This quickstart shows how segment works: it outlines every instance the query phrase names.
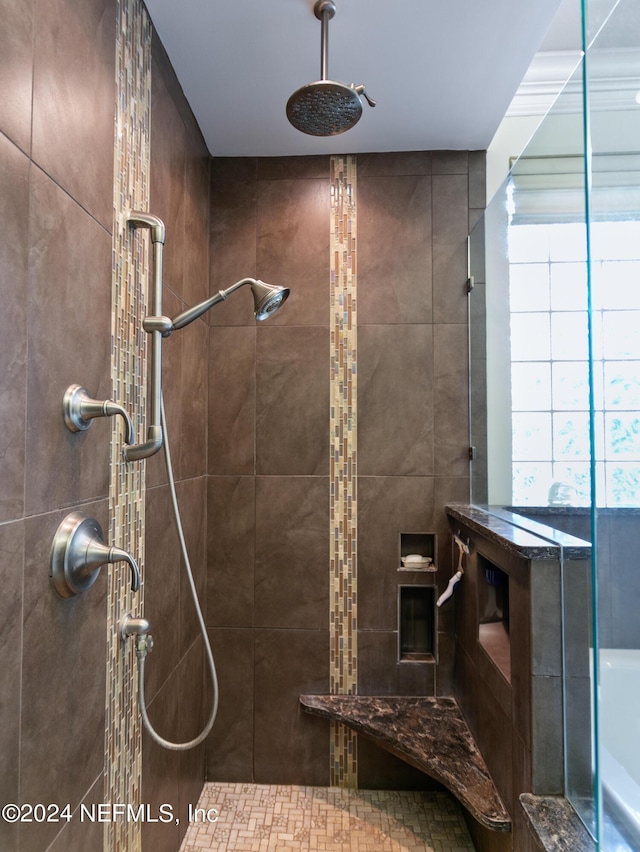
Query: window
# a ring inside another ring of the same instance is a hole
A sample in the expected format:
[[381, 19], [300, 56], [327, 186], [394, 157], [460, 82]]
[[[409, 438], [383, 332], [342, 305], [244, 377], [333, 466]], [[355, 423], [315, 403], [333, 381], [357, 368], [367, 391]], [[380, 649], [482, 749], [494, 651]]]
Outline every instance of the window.
[[[580, 223], [529, 223], [509, 224], [508, 240], [511, 335], [512, 454], [513, 505], [590, 505], [589, 367], [585, 241], [585, 225]], [[593, 375], [595, 408], [595, 450], [598, 506], [640, 506], [640, 221], [603, 221], [592, 224]]]

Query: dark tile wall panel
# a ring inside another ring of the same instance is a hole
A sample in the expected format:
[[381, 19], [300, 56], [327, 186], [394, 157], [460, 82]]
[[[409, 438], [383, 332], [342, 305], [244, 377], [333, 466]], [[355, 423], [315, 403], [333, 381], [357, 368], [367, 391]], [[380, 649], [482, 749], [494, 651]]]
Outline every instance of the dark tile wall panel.
[[0, 267], [2, 271], [4, 308], [0, 315], [0, 333], [3, 343], [3, 368], [0, 375], [0, 394], [3, 402], [0, 411], [0, 432], [2, 436], [3, 464], [0, 480], [0, 520], [8, 520], [22, 516], [24, 507], [25, 469], [24, 425], [26, 413], [27, 371], [27, 285], [29, 178], [30, 163], [27, 157], [7, 138], [0, 135], [0, 226], [3, 236], [0, 246]]
[[268, 283], [291, 287], [292, 294], [285, 308], [268, 321], [271, 326], [294, 325], [327, 327], [329, 320], [329, 274], [328, 263], [329, 241], [328, 207], [329, 197], [328, 159], [326, 159], [326, 179], [272, 180], [257, 180], [257, 268], [259, 276]]
[[255, 495], [256, 481], [254, 476], [213, 476], [209, 478], [208, 491], [207, 557], [208, 561], [207, 605], [207, 623], [212, 627], [252, 627], [254, 622], [255, 526]]
[[[265, 326], [257, 329], [256, 386], [256, 473], [262, 475], [329, 475], [329, 384], [327, 378], [327, 366], [329, 362], [329, 342], [327, 329], [323, 327], [285, 327]], [[282, 311], [289, 308], [289, 300]]]
[[91, 217], [41, 170], [33, 167], [31, 177], [30, 206], [30, 240], [27, 336], [29, 356], [27, 369], [28, 379], [26, 447], [26, 512], [30, 514], [108, 494], [110, 422], [100, 420], [85, 432], [73, 434], [67, 429], [62, 418], [62, 401], [66, 388], [73, 383], [83, 384], [95, 398], [108, 399], [111, 393], [110, 366], [111, 235]]
[[433, 404], [433, 327], [426, 324], [413, 324], [401, 325], [389, 324], [365, 326], [358, 329], [358, 447], [360, 476], [425, 476], [434, 474], [434, 424], [435, 414]]
[[[275, 745], [297, 713], [297, 695], [305, 690], [306, 672], [293, 664], [279, 700], [280, 728], [273, 731], [261, 691], [269, 678], [261, 671], [265, 637], [283, 649], [287, 636], [294, 645], [306, 627], [324, 629], [329, 617], [328, 554], [329, 342], [329, 158], [308, 158], [221, 158], [212, 160], [210, 257], [212, 292], [247, 274], [291, 287], [292, 295], [283, 310], [257, 330], [242, 292], [212, 311], [209, 371], [209, 474], [208, 625], [217, 635], [245, 637], [255, 631], [255, 670], [245, 656], [241, 671], [253, 671], [256, 685], [255, 706], [242, 705], [255, 714], [255, 741], [247, 739], [248, 721], [239, 722], [229, 739], [218, 732], [215, 749], [208, 743], [208, 777], [223, 778], [226, 765], [237, 779], [318, 783], [315, 756], [283, 747], [275, 760]], [[445, 589], [455, 558], [443, 505], [469, 497], [469, 448], [466, 239], [468, 223], [484, 205], [484, 155], [480, 152], [407, 152], [357, 156], [358, 399], [358, 544], [359, 692], [452, 695], [454, 660], [454, 620], [448, 611], [439, 620], [440, 664], [405, 666], [397, 662], [397, 593], [400, 532], [434, 532], [438, 537], [438, 588]], [[385, 778], [366, 764], [361, 778]], [[281, 651], [280, 664], [288, 666], [288, 652]], [[226, 690], [246, 689], [228, 681]]]
[[[111, 396], [110, 357], [116, 29], [116, 0], [6, 0], [0, 34], [0, 223], [4, 237], [0, 246], [3, 358], [0, 425], [3, 465], [0, 487], [0, 570], [4, 590], [0, 632], [8, 661], [0, 673], [0, 797], [5, 801], [89, 803], [103, 801], [106, 607], [104, 575], [82, 599], [61, 601], [51, 590], [48, 575], [49, 550], [57, 525], [70, 510], [79, 509], [98, 518], [107, 531], [110, 422], [97, 420], [89, 431], [73, 435], [62, 423], [62, 397], [68, 385], [78, 381], [99, 399]], [[157, 39], [154, 48], [153, 195], [168, 222], [166, 305], [174, 313], [208, 294], [209, 155]], [[180, 556], [163, 532], [172, 532], [165, 491], [152, 488], [150, 519], [149, 614], [160, 646], [150, 660], [151, 692], [164, 692], [162, 678], [180, 677], [165, 693], [183, 697], [170, 711], [184, 719], [203, 721], [202, 650], [196, 639], [195, 617], [179, 572]], [[168, 404], [175, 433], [174, 456], [198, 586], [205, 584], [208, 325], [201, 322], [167, 346]], [[59, 833], [60, 824], [0, 825], [0, 847], [21, 852], [41, 850], [102, 850], [104, 825], [73, 822]], [[152, 768], [164, 801], [195, 800], [204, 774], [204, 751], [196, 757]], [[151, 485], [166, 481], [158, 466], [150, 465]], [[175, 615], [176, 634], [166, 629]], [[178, 834], [166, 848], [177, 849]]]
[[[206, 744], [206, 778], [213, 781], [254, 781], [254, 664], [255, 642], [253, 629], [227, 629], [212, 629], [209, 633], [216, 665], [220, 694], [220, 700], [216, 722]], [[208, 583], [215, 586], [215, 578]], [[224, 597], [224, 588], [221, 593]]]
[[260, 629], [255, 634], [255, 663], [254, 770], [256, 783], [279, 783], [323, 786], [328, 784], [329, 774], [328, 752], [329, 748], [328, 726], [326, 720], [316, 719], [301, 712], [298, 705], [298, 696], [301, 692], [326, 693], [328, 689], [329, 630], [289, 629], [272, 630]]
[[36, 163], [106, 229], [111, 230], [113, 215], [114, 108], [115, 102], [115, 5], [113, 0], [92, 0], [70, 3], [65, 0], [36, 0], [33, 87], [33, 125], [32, 156]]
[[429, 323], [432, 317], [432, 214], [431, 177], [423, 175], [400, 175], [373, 177], [362, 177], [358, 169], [358, 201], [359, 207], [358, 230], [358, 326], [385, 323]]
[[[67, 513], [65, 509], [30, 517], [25, 522], [24, 578], [20, 752], [20, 801], [33, 803], [78, 804], [101, 773], [104, 761], [105, 642], [106, 628], [106, 587], [104, 575], [81, 597], [72, 600], [60, 599], [51, 589], [48, 573], [49, 551], [56, 529]], [[32, 822], [21, 825], [18, 850], [46, 849], [60, 829], [60, 824]], [[82, 509], [105, 527], [107, 519], [107, 502], [85, 504]]]
[[[255, 452], [256, 430], [255, 414], [256, 394], [256, 331], [255, 322], [253, 327], [218, 327], [210, 335], [209, 360], [209, 396], [211, 404], [208, 414], [208, 466], [210, 474], [254, 475], [255, 469]], [[239, 291], [235, 296], [239, 300], [249, 294]], [[221, 305], [220, 310], [233, 303], [231, 299]], [[245, 303], [245, 311], [250, 310]]]
[[[4, 658], [0, 673], [0, 707], [2, 711], [2, 724], [0, 728], [0, 800], [5, 803], [19, 801], [19, 764], [21, 703], [20, 698], [21, 670], [23, 560], [24, 548], [24, 521], [0, 525], [0, 581], [4, 590], [0, 600], [0, 639]], [[3, 820], [0, 824], [0, 848], [17, 849], [18, 824], [12, 824]]]
[[328, 477], [283, 476], [279, 477], [258, 477], [256, 481], [255, 552], [255, 626], [288, 629], [295, 628], [325, 628], [328, 622], [328, 594], [329, 580], [327, 568], [329, 558]]
[[32, 86], [33, 82], [33, 40], [35, 5], [35, 0], [9, 0], [3, 4], [3, 26], [0, 30], [0, 54], [3, 58], [0, 68], [0, 130], [28, 155], [31, 147]]
[[[179, 743], [196, 737], [208, 719], [209, 675], [204, 668], [204, 648], [172, 514], [163, 452], [147, 461], [145, 616], [151, 621], [155, 644], [147, 662], [147, 686], [151, 719], [161, 736]], [[171, 317], [209, 296], [209, 154], [159, 38], [154, 34], [152, 45], [152, 73], [150, 210], [165, 221], [163, 309]], [[191, 567], [202, 608], [206, 611], [206, 593], [208, 429], [209, 359], [209, 325], [206, 315], [166, 339], [163, 348], [163, 393], [177, 495]], [[150, 742], [146, 733], [143, 746], [142, 801], [171, 803], [181, 825], [145, 825], [142, 836], [143, 850], [175, 852], [187, 827], [186, 804], [195, 804], [204, 779], [205, 745], [184, 753], [170, 753]]]
[[[110, 316], [115, 76], [115, 6], [112, 0], [90, 0], [86, 3], [7, 0], [0, 30], [0, 223], [0, 288], [3, 301], [1, 395], [2, 473], [0, 480], [0, 573], [3, 585], [0, 630], [5, 658], [0, 674], [0, 797], [4, 801], [69, 804], [74, 811], [84, 799], [103, 792], [106, 609], [104, 576], [83, 598], [73, 601], [59, 599], [51, 589], [48, 573], [50, 544], [59, 523], [71, 509], [81, 509], [106, 524], [110, 430], [104, 421], [83, 435], [71, 435], [62, 420], [62, 397], [69, 383], [80, 382], [97, 395], [110, 393]], [[0, 823], [0, 847], [21, 852], [49, 849], [102, 849], [102, 826], [84, 831], [54, 823], [13, 825]]]

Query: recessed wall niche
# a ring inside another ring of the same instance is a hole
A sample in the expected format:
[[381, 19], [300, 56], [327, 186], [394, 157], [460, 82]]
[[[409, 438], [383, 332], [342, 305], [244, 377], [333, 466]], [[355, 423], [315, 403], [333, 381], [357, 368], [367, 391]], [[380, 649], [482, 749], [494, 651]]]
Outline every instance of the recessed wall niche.
[[399, 570], [422, 570], [437, 571], [435, 560], [437, 550], [437, 537], [435, 533], [430, 532], [404, 533], [400, 532], [400, 558]]
[[509, 575], [480, 554], [478, 554], [478, 640], [480, 644], [507, 681], [511, 682], [510, 642], [509, 635]]
[[435, 595], [435, 586], [415, 585], [400, 585], [398, 591], [398, 656], [399, 662], [424, 662], [433, 663], [437, 662]]

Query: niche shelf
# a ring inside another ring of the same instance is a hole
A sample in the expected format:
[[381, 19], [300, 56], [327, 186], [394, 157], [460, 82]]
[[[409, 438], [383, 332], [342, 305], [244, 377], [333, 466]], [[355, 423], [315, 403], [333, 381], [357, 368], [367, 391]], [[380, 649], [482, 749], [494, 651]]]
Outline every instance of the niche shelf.
[[[435, 533], [429, 532], [417, 532], [405, 533], [401, 532], [399, 545], [400, 555], [398, 571], [414, 571], [434, 573], [437, 569], [436, 563], [437, 549], [437, 537]], [[421, 556], [425, 562], [413, 562], [406, 559], [410, 556]]]
[[509, 630], [509, 575], [480, 554], [478, 560], [479, 573], [478, 586], [478, 640], [482, 648], [509, 683], [511, 682], [511, 660]]
[[417, 585], [399, 585], [398, 590], [398, 662], [437, 663], [436, 649], [437, 625], [435, 585]]

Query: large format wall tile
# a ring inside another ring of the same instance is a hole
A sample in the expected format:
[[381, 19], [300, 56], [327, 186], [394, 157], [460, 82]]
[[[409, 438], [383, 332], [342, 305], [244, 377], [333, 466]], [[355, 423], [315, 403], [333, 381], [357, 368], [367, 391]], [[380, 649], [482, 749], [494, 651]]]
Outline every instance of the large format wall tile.
[[0, 428], [2, 452], [2, 475], [0, 479], [0, 521], [20, 517], [24, 508], [25, 425], [27, 380], [26, 368], [27, 348], [26, 341], [28, 226], [28, 194], [29, 160], [7, 139], [0, 134], [0, 230], [3, 236], [0, 242], [0, 268], [2, 272], [2, 292], [3, 308], [0, 314], [0, 334], [3, 355], [0, 376]]
[[209, 275], [209, 169], [210, 159], [206, 147], [201, 139], [188, 136], [185, 154], [184, 242], [185, 248], [183, 259], [183, 297], [188, 305], [197, 304], [208, 297], [210, 288]]
[[152, 66], [151, 147], [150, 188], [150, 210], [162, 219], [166, 228], [166, 240], [164, 248], [163, 280], [179, 297], [183, 297], [183, 261], [185, 249], [184, 234], [185, 209], [184, 188], [186, 132], [177, 107], [170, 94], [163, 78], [161, 64], [154, 58]]
[[[188, 825], [188, 805], [197, 805], [204, 775], [204, 744], [183, 752], [165, 748], [153, 741], [145, 727], [143, 733], [142, 793], [141, 801], [149, 806], [150, 813], [154, 816], [160, 813], [161, 804], [172, 806], [173, 819], [145, 822], [142, 827], [142, 849], [146, 852], [176, 852]], [[154, 700], [148, 702], [148, 712], [152, 727], [159, 736], [173, 743], [187, 743], [202, 733], [210, 707], [204, 708], [202, 699], [203, 685], [203, 644], [197, 639], [164, 684]]]
[[365, 153], [357, 155], [357, 170], [359, 182], [362, 178], [398, 175], [431, 175], [433, 154], [429, 151], [415, 151], [413, 152], [397, 152]]
[[256, 395], [256, 470], [258, 474], [283, 475], [310, 475], [329, 474], [329, 386], [327, 377], [329, 361], [329, 333], [326, 327], [286, 327], [263, 326], [258, 329], [257, 340]]
[[428, 475], [433, 473], [433, 424], [436, 413], [433, 409], [433, 380], [432, 376], [433, 342], [432, 327], [425, 325], [376, 325], [359, 328], [358, 361], [358, 431], [359, 475]]
[[[176, 484], [177, 497], [191, 570], [201, 608], [204, 614], [206, 604], [207, 538], [207, 477], [200, 477], [184, 480]], [[179, 572], [180, 640], [180, 656], [183, 657], [201, 634], [201, 631], [183, 558], [181, 557], [175, 564], [175, 571]]]
[[[103, 852], [104, 846], [104, 824], [96, 820], [92, 822], [88, 820], [82, 821], [76, 816], [60, 832], [47, 852]], [[104, 780], [101, 772], [84, 799], [82, 803], [89, 810], [99, 807], [104, 801]]]
[[209, 627], [252, 627], [254, 620], [255, 499], [255, 476], [221, 476], [209, 477], [208, 494], [207, 552], [208, 562], [207, 605], [207, 623]]
[[115, 12], [112, 0], [88, 0], [82, 3], [69, 3], [64, 0], [36, 0], [36, 22], [33, 100], [33, 130], [32, 157], [41, 167], [106, 228], [111, 232], [113, 216], [113, 171], [115, 80]]
[[301, 784], [322, 786], [328, 784], [329, 768], [329, 742], [327, 721], [300, 712], [298, 696], [302, 693], [327, 693], [329, 685], [329, 635], [326, 630], [256, 630], [255, 661], [255, 721], [254, 725], [255, 747], [254, 771], [256, 783], [272, 783]]
[[[20, 718], [21, 708], [20, 695], [22, 627], [22, 596], [24, 553], [24, 526], [22, 521], [0, 525], [0, 583], [3, 591], [0, 600], [0, 646], [3, 650], [3, 663], [0, 669], [0, 708], [2, 712], [2, 723], [0, 729], [0, 802], [19, 802], [19, 780]], [[17, 848], [17, 825], [0, 820], [0, 848], [7, 849]]]
[[145, 578], [144, 582], [145, 616], [150, 620], [154, 639], [154, 650], [147, 660], [146, 675], [146, 690], [148, 699], [152, 700], [178, 662], [180, 651], [180, 613], [181, 561], [179, 545], [172, 513], [168, 486], [161, 486], [146, 490], [145, 519]]
[[242, 328], [215, 328], [211, 330], [209, 340], [209, 371], [208, 470], [210, 474], [232, 474], [236, 475], [253, 474], [255, 470], [255, 372], [256, 329], [252, 327]]
[[433, 360], [434, 382], [434, 450], [436, 475], [458, 476], [469, 475], [469, 415], [468, 364], [468, 331], [466, 323], [455, 325], [440, 323], [434, 327], [434, 349]]
[[[66, 804], [76, 807], [102, 771], [104, 756], [105, 644], [106, 626], [106, 578], [103, 573], [88, 591], [72, 599], [61, 599], [55, 594], [49, 579], [49, 553], [54, 534], [65, 515], [65, 511], [37, 516], [25, 521], [25, 554], [22, 677], [22, 715], [20, 735], [20, 797], [23, 802]], [[32, 823], [21, 826], [20, 849], [45, 849], [61, 828], [55, 823]], [[86, 514], [97, 519], [107, 529], [107, 505], [104, 501], [83, 507]]]
[[[212, 294], [219, 290], [224, 290], [236, 281], [246, 277], [257, 277], [256, 255], [257, 233], [257, 189], [255, 179], [255, 160], [251, 160], [254, 169], [249, 169], [251, 179], [240, 180], [222, 179], [225, 175], [215, 165], [221, 161], [213, 159], [212, 163], [210, 231], [210, 289]], [[248, 287], [235, 294], [227, 301], [215, 307], [207, 316], [211, 325], [252, 326], [256, 323], [253, 316], [253, 302]], [[245, 176], [247, 164], [242, 160], [241, 177]]]
[[0, 66], [0, 131], [4, 133], [11, 139], [26, 153], [30, 153], [31, 137], [31, 126], [34, 0], [4, 0], [2, 8], [3, 24], [0, 30], [0, 55], [2, 59]]
[[435, 323], [467, 323], [467, 240], [469, 216], [468, 203], [468, 174], [464, 173], [454, 174], [434, 174], [433, 179], [433, 318]]
[[[209, 720], [212, 710], [212, 680], [208, 665], [205, 661], [204, 638], [199, 636], [183, 657], [178, 670], [180, 703], [179, 708], [179, 741], [183, 743], [191, 741], [200, 736]], [[188, 805], [196, 806], [205, 777], [206, 746], [204, 742], [182, 753], [180, 757], [180, 771], [178, 779], [178, 795], [180, 826], [180, 836], [187, 832], [189, 820]]]
[[177, 467], [180, 478], [196, 477], [207, 473], [208, 375], [209, 351], [209, 334], [208, 327], [203, 321], [196, 321], [186, 328], [175, 333], [182, 335], [182, 346], [180, 372], [179, 397], [181, 412], [180, 432], [176, 434], [177, 450], [175, 454], [178, 462]]
[[432, 314], [431, 269], [431, 176], [411, 175], [363, 178], [358, 181], [358, 325], [376, 323], [430, 323]]
[[329, 185], [328, 174], [329, 164], [327, 159], [327, 179], [258, 181], [257, 215], [257, 268], [259, 277], [271, 284], [291, 287], [291, 297], [285, 306], [269, 322], [276, 325], [329, 325], [329, 275], [328, 264], [329, 242]]
[[91, 218], [64, 192], [39, 169], [33, 168], [31, 182], [28, 342], [26, 513], [31, 514], [106, 495], [108, 490], [110, 422], [104, 419], [96, 421], [86, 432], [72, 433], [65, 426], [62, 414], [62, 402], [66, 388], [73, 383], [84, 385], [95, 398], [108, 399], [111, 391], [110, 362], [111, 240], [107, 232]]
[[329, 488], [328, 477], [258, 477], [256, 483], [255, 625], [261, 627], [300, 628], [324, 628], [328, 622], [329, 556]]
[[211, 735], [207, 738], [206, 759], [206, 774], [207, 780], [232, 781], [253, 781], [254, 741], [254, 635], [252, 630], [242, 629], [213, 629], [209, 633], [218, 676], [219, 692], [218, 715]]
[[[179, 801], [178, 797], [181, 757], [181, 752], [166, 749], [154, 742], [145, 729], [143, 729], [142, 752], [142, 784], [141, 801], [148, 804], [152, 813], [157, 813], [162, 803], [171, 803], [177, 814]], [[181, 698], [181, 686], [180, 667], [176, 667], [153, 700], [147, 699], [148, 713], [151, 725], [160, 736], [170, 741], [179, 742], [181, 733], [180, 710]], [[142, 826], [142, 849], [147, 852], [174, 852], [179, 847], [181, 826], [172, 821], [168, 823], [145, 822]]]

